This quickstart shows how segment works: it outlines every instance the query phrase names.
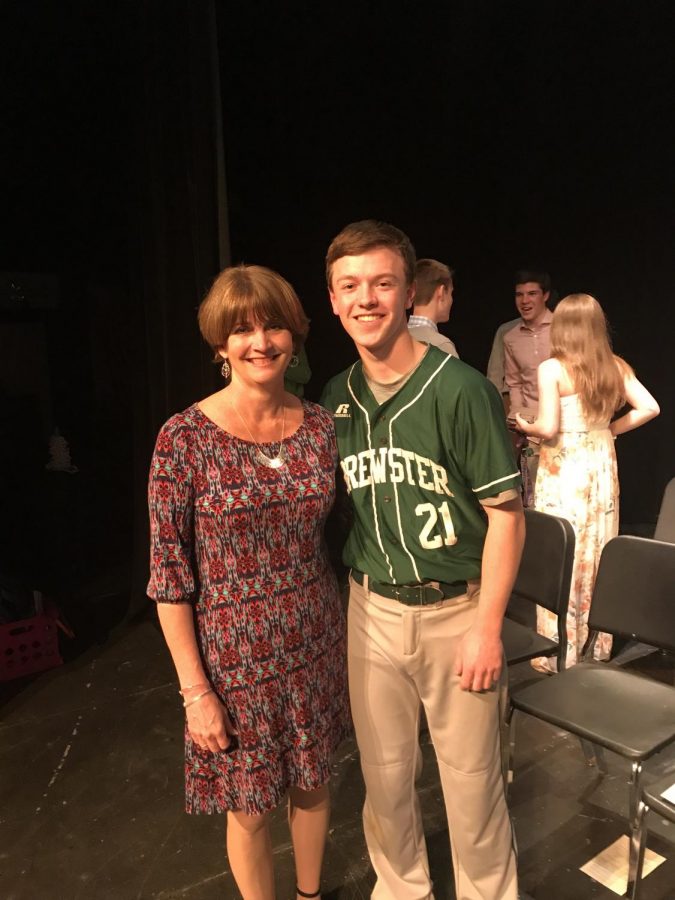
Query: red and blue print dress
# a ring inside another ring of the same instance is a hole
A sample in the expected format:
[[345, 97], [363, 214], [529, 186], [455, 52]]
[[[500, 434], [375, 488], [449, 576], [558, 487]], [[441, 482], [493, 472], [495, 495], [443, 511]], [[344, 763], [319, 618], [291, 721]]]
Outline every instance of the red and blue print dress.
[[[186, 810], [193, 813], [215, 813], [231, 809], [257, 815], [278, 806], [290, 785], [313, 791], [329, 779], [331, 754], [350, 729], [346, 671], [345, 619], [323, 537], [324, 522], [333, 503], [337, 455], [332, 419], [321, 407], [304, 401], [304, 421], [296, 432], [283, 441], [287, 464], [276, 470], [254, 461], [255, 445], [225, 432], [194, 405], [169, 420], [159, 432], [150, 472], [151, 572], [148, 593], [156, 602], [193, 603], [196, 633], [207, 675], [238, 730], [237, 748], [214, 753], [197, 747], [185, 731]], [[272, 456], [275, 445], [260, 445]]]

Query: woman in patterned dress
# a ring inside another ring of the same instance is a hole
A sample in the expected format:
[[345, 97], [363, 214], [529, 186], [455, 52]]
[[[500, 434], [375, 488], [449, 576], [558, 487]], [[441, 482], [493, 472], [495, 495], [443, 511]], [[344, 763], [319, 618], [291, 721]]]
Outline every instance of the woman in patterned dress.
[[330, 756], [350, 728], [346, 678], [344, 614], [323, 538], [323, 526], [333, 501], [337, 455], [332, 420], [327, 412], [284, 391], [284, 372], [302, 346], [309, 323], [291, 286], [279, 275], [263, 267], [242, 265], [222, 271], [198, 311], [201, 333], [216, 353], [227, 382], [226, 387], [171, 418], [159, 432], [150, 474], [151, 572], [148, 594], [157, 601], [161, 626], [175, 665], [186, 712], [186, 809], [194, 813], [227, 813], [227, 850], [231, 869], [245, 900], [269, 900], [275, 896], [268, 814], [287, 797], [299, 897], [317, 897], [329, 815]]
[[[568, 648], [566, 666], [574, 665], [579, 659], [588, 634], [587, 622], [593, 588], [602, 549], [619, 532], [619, 490], [614, 442], [617, 436], [640, 426], [659, 414], [659, 406], [627, 363], [612, 353], [605, 316], [597, 300], [586, 294], [573, 294], [563, 299], [555, 309], [551, 325], [551, 357], [538, 367], [539, 411], [537, 419], [532, 423], [517, 414], [516, 423], [523, 433], [543, 438], [535, 490], [535, 509], [567, 518], [574, 527], [576, 543], [567, 626]], [[556, 616], [545, 609], [537, 607], [538, 632], [552, 639], [557, 639]], [[593, 657], [603, 660], [609, 659], [612, 637], [601, 632], [595, 644]], [[531, 663], [535, 669], [549, 673], [555, 670], [555, 661], [539, 657]], [[625, 414], [611, 421], [616, 411], [625, 405], [631, 407]]]

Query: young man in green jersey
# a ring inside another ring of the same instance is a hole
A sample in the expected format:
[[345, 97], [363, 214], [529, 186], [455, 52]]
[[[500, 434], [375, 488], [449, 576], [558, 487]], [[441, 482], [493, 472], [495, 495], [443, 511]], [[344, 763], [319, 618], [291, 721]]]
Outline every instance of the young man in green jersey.
[[501, 401], [494, 387], [477, 371], [435, 347], [415, 341], [408, 330], [405, 316], [414, 296], [415, 251], [406, 235], [392, 225], [368, 220], [347, 226], [332, 242], [327, 253], [327, 280], [333, 310], [356, 345], [360, 360], [327, 384], [322, 403], [333, 412], [343, 473], [355, 517], [344, 550], [344, 562], [351, 568], [349, 619], [350, 697], [365, 784], [364, 831], [377, 880], [372, 896], [376, 900], [426, 900], [434, 897], [414, 782], [420, 765], [418, 734], [420, 711], [423, 706], [438, 761], [451, 838], [457, 900], [517, 900], [516, 863], [501, 771], [500, 740], [500, 687], [504, 680], [501, 623], [522, 551], [524, 524], [519, 492], [520, 480], [504, 424]]

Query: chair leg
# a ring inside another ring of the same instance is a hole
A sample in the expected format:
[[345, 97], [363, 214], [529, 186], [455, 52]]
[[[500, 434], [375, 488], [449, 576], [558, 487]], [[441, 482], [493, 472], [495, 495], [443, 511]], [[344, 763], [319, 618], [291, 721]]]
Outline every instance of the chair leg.
[[637, 813], [637, 819], [631, 830], [629, 854], [629, 869], [626, 896], [634, 900], [639, 900], [647, 832], [645, 825], [645, 818], [649, 808], [644, 802], [640, 801]]
[[595, 749], [596, 762], [599, 772], [603, 775], [608, 774], [608, 768], [605, 754], [604, 749], [600, 746], [596, 744]]
[[[557, 673], [561, 673], [565, 671], [566, 666], [567, 646], [566, 634], [561, 642], [560, 638], [560, 634], [558, 640], [559, 648], [556, 656], [557, 664]], [[565, 626], [564, 625], [566, 631], [566, 624]]]
[[608, 770], [604, 751], [602, 747], [584, 739], [580, 738], [580, 745], [588, 766], [597, 766], [598, 770], [603, 774], [607, 774]]
[[516, 727], [514, 711], [514, 707], [509, 703], [505, 717], [505, 721], [508, 727], [508, 756], [506, 770], [506, 789], [507, 801], [510, 797], [511, 788], [514, 778], [515, 736]]
[[631, 780], [629, 798], [629, 820], [631, 829], [635, 827], [638, 817], [638, 811], [641, 795], [641, 787], [642, 765], [641, 761], [636, 761], [632, 763], [631, 772]]

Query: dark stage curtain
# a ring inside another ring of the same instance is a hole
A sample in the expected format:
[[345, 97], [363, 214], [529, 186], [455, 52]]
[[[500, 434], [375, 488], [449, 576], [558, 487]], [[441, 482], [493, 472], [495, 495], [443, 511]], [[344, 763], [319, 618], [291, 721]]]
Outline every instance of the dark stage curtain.
[[[441, 259], [456, 268], [455, 301], [446, 333], [454, 339], [463, 360], [484, 372], [496, 326], [514, 317], [512, 275], [520, 265], [547, 268], [560, 297], [579, 290], [597, 295], [612, 325], [615, 350], [631, 364], [663, 408], [659, 419], [617, 440], [621, 487], [621, 521], [627, 527], [647, 531], [654, 524], [665, 484], [675, 473], [675, 378], [671, 357], [675, 321], [673, 252], [675, 169], [663, 124], [671, 120], [673, 57], [665, 4], [652, 4], [638, 20], [629, 6], [607, 17], [599, 4], [538, 4], [536, 11], [492, 0], [478, 3], [389, 4], [385, 24], [377, 4], [361, 4], [355, 40], [355, 21], [329, 5], [314, 4], [309, 15], [293, 16], [284, 4], [217, 2], [225, 122], [237, 123], [226, 135], [233, 256], [277, 267], [295, 286], [312, 322], [306, 349], [314, 375], [307, 396], [318, 397], [324, 382], [353, 361], [355, 351], [331, 313], [322, 263], [329, 242], [347, 222], [370, 216], [392, 221], [408, 233], [419, 255]], [[422, 52], [435, 34], [443, 34], [441, 54]], [[512, 50], [527, 45], [526, 55]]]
[[134, 218], [137, 229], [136, 281], [144, 327], [136, 334], [134, 391], [132, 396], [134, 441], [134, 562], [129, 615], [134, 615], [146, 605], [145, 589], [148, 575], [148, 536], [146, 490], [148, 467], [157, 431], [168, 417], [214, 390], [217, 374], [197, 329], [196, 308], [214, 276], [227, 261], [227, 238], [223, 208], [222, 156], [219, 152], [217, 67], [213, 64], [213, 16], [211, 3], [188, 4], [163, 0], [148, 0], [143, 4], [138, 46], [141, 69], [139, 80], [137, 182], [139, 208]]

